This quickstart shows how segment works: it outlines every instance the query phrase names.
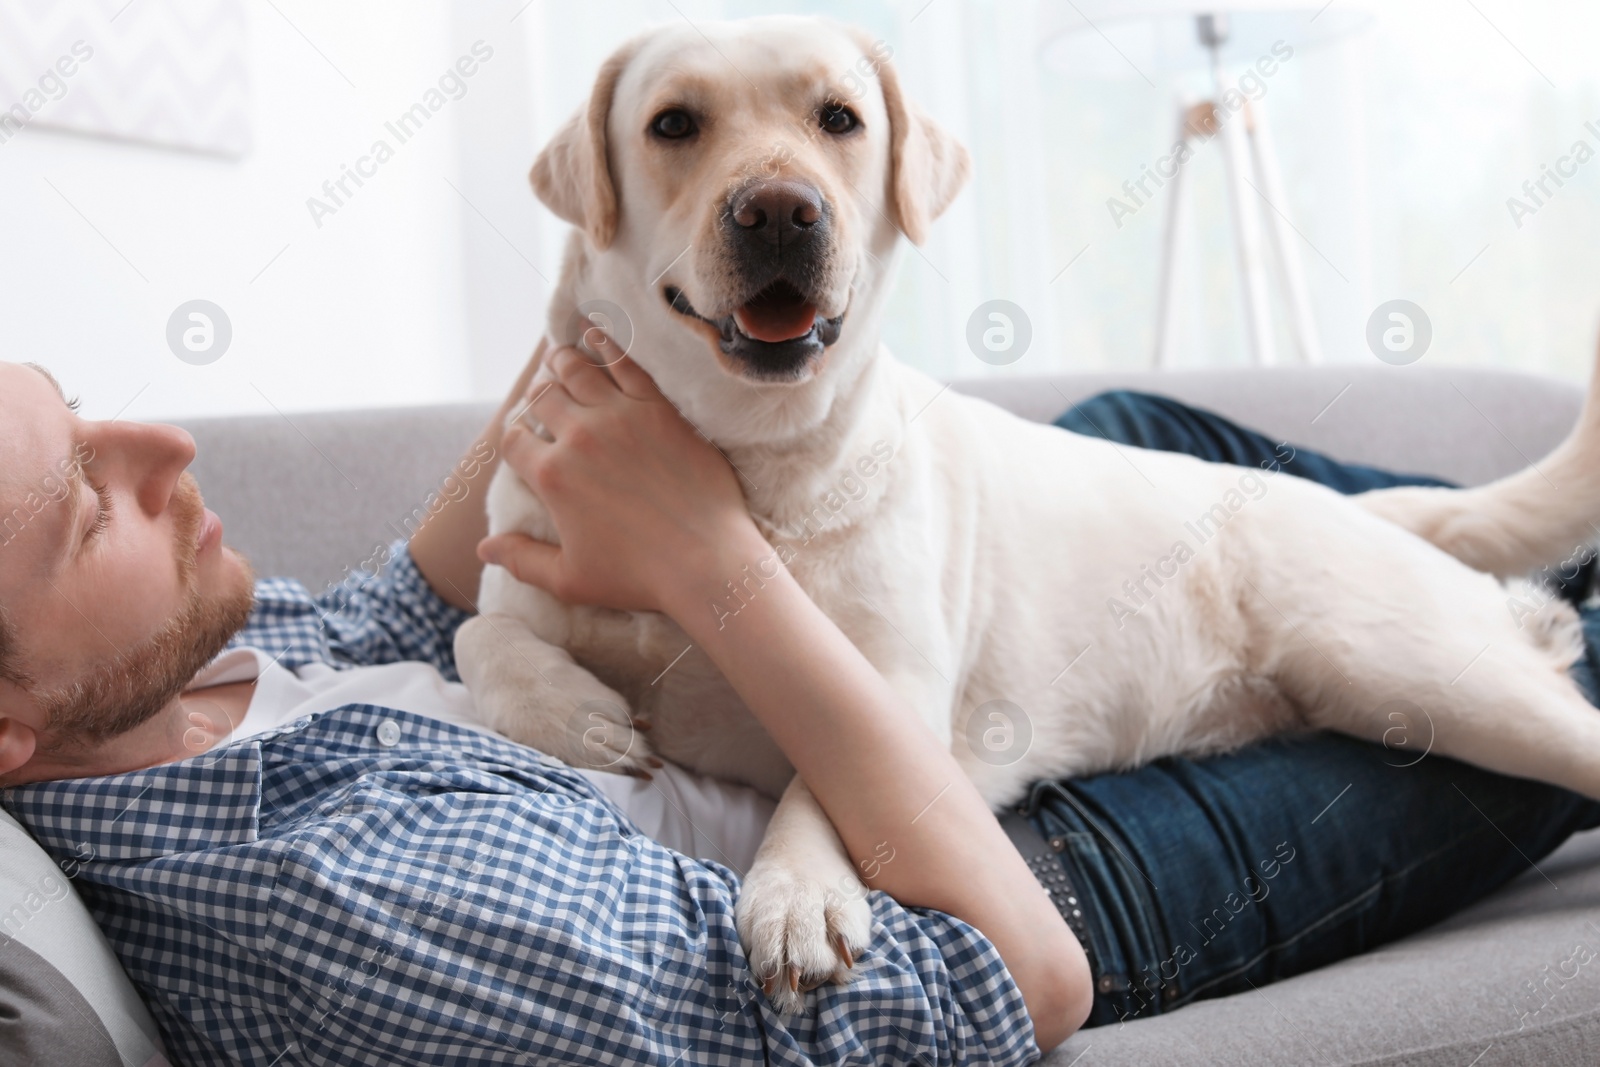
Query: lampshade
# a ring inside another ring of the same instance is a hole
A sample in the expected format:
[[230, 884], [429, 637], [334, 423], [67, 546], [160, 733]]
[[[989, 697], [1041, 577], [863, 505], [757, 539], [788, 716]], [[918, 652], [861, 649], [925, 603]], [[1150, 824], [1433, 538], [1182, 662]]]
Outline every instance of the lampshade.
[[1246, 0], [1233, 7], [1220, 0], [1041, 0], [1039, 7], [1040, 59], [1053, 70], [1078, 77], [1112, 79], [1147, 77], [1203, 67], [1210, 63], [1210, 55], [1197, 36], [1196, 19], [1200, 15], [1227, 14], [1229, 35], [1219, 50], [1225, 64], [1248, 63], [1268, 54], [1279, 40], [1299, 51], [1361, 32], [1374, 20], [1374, 10], [1366, 4], [1344, 0], [1325, 4], [1296, 0]]

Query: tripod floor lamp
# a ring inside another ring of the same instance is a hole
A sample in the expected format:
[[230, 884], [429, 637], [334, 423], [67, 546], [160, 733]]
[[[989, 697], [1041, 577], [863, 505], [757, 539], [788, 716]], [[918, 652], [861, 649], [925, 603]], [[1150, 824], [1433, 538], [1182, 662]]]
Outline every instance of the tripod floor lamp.
[[1268, 270], [1276, 268], [1288, 332], [1300, 360], [1317, 364], [1322, 356], [1299, 248], [1265, 111], [1254, 88], [1297, 52], [1358, 32], [1372, 21], [1370, 10], [1343, 0], [1337, 6], [1262, 0], [1233, 9], [1215, 9], [1215, 0], [1042, 0], [1039, 10], [1043, 60], [1054, 69], [1074, 76], [1151, 79], [1153, 75], [1204, 69], [1210, 74], [1211, 98], [1179, 100], [1174, 149], [1150, 176], [1169, 199], [1161, 250], [1154, 365], [1170, 366], [1175, 346], [1178, 253], [1188, 227], [1191, 197], [1185, 163], [1207, 142], [1219, 140], [1223, 156], [1244, 332], [1251, 359], [1262, 365], [1278, 362], [1273, 293]]

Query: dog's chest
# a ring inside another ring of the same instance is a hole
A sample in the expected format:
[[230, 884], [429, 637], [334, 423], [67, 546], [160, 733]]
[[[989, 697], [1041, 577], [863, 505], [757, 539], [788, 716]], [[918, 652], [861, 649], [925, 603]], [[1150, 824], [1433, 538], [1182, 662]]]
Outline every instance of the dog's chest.
[[[632, 713], [647, 724], [650, 743], [657, 754], [700, 773], [747, 784], [775, 797], [792, 777], [792, 767], [708, 655], [672, 620], [656, 613], [629, 613], [580, 607], [567, 609], [564, 646], [578, 663], [626, 698]], [[916, 598], [879, 595], [869, 574], [880, 580], [900, 567], [846, 530], [839, 530], [816, 539], [791, 556], [788, 571], [816, 604], [870, 660], [893, 661], [873, 651], [901, 647], [907, 639], [931, 651], [941, 643], [924, 631], [938, 613]], [[743, 624], [743, 613], [758, 607], [766, 587], [759, 569], [720, 592], [727, 595], [707, 602], [704, 610], [728, 628]], [[948, 713], [944, 707], [926, 710], [934, 717]], [[867, 594], [880, 606], [874, 611], [862, 597]]]
[[625, 697], [635, 719], [646, 724], [650, 744], [658, 755], [702, 774], [746, 784], [775, 797], [792, 776], [792, 768], [709, 657], [671, 620], [655, 613], [628, 613], [572, 608], [569, 653], [581, 665]]

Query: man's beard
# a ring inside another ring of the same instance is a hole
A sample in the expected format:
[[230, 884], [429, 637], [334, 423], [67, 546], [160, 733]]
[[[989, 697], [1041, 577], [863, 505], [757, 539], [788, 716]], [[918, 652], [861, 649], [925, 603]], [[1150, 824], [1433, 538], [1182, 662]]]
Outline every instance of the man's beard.
[[166, 708], [247, 622], [253, 607], [253, 580], [246, 564], [239, 588], [229, 588], [207, 599], [198, 587], [197, 539], [204, 517], [202, 498], [192, 475], [183, 473], [169, 505], [177, 521], [175, 551], [180, 579], [189, 592], [183, 608], [153, 635], [94, 667], [63, 688], [33, 695], [49, 717], [41, 749], [55, 753], [76, 752], [96, 747], [145, 723]]

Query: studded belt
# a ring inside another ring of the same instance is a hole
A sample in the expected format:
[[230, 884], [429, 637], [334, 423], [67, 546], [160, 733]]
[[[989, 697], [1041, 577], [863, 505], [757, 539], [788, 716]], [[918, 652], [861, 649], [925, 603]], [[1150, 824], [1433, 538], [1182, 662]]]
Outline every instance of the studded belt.
[[1026, 817], [1014, 809], [1008, 809], [997, 816], [1001, 826], [1079, 942], [1087, 956], [1092, 974], [1098, 977], [1100, 973], [1088, 933], [1084, 913], [1085, 901], [1071, 883], [1059, 853], [1066, 845], [1060, 838], [1047, 841]]

